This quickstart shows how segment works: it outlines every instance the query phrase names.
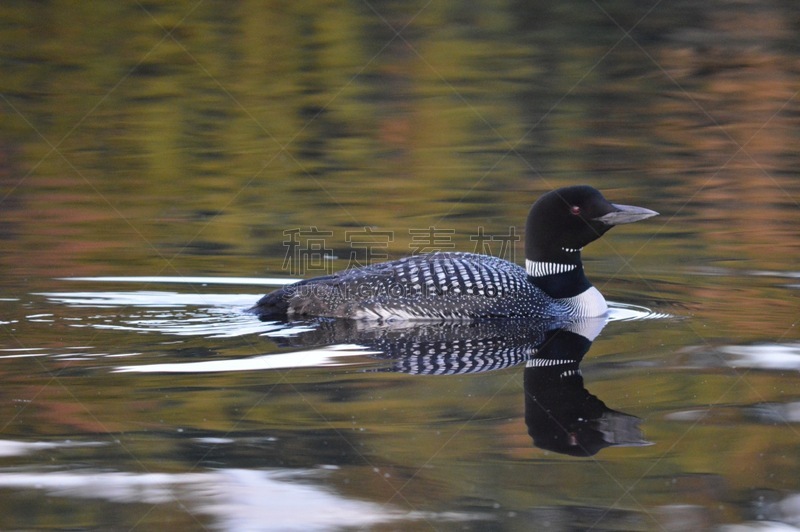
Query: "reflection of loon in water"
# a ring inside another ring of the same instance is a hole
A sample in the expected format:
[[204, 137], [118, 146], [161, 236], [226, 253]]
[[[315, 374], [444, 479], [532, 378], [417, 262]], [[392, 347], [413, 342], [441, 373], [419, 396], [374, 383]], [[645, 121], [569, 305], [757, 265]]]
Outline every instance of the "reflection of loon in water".
[[640, 418], [609, 409], [604, 403], [585, 389], [579, 363], [592, 345], [592, 339], [583, 335], [580, 329], [564, 328], [548, 331], [534, 358], [527, 361], [524, 377], [526, 425], [535, 445], [540, 448], [574, 456], [591, 456], [607, 446], [639, 446], [650, 444], [643, 439], [639, 428]]
[[587, 318], [572, 322], [535, 321], [527, 323], [520, 320], [499, 321], [489, 320], [467, 323], [403, 323], [380, 326], [368, 325], [352, 320], [324, 320], [314, 323], [313, 329], [281, 341], [293, 346], [356, 344], [377, 352], [374, 356], [389, 361], [384, 371], [423, 375], [454, 375], [503, 369], [524, 363], [525, 417], [529, 433], [536, 447], [574, 456], [591, 456], [606, 446], [629, 446], [646, 445], [639, 428], [640, 418], [609, 409], [604, 403], [584, 388], [579, 364], [606, 322], [606, 318]]

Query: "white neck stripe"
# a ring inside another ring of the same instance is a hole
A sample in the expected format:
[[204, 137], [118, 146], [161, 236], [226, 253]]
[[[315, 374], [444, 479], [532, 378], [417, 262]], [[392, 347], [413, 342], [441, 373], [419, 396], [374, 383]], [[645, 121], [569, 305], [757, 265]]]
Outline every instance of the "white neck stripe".
[[575, 364], [580, 362], [578, 360], [570, 359], [550, 359], [534, 358], [526, 361], [526, 367], [530, 368], [533, 367], [548, 367], [552, 366], [570, 364]]
[[526, 258], [526, 270], [529, 275], [533, 277], [540, 277], [550, 275], [563, 273], [571, 271], [578, 267], [577, 265], [571, 264], [566, 264], [547, 262], [533, 261]]

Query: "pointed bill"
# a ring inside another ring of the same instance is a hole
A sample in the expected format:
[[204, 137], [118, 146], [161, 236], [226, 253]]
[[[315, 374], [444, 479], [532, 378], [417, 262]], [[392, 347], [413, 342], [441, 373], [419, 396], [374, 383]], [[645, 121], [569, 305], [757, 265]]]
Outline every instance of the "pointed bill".
[[617, 204], [612, 204], [616, 211], [611, 212], [595, 219], [609, 225], [617, 225], [631, 223], [646, 219], [660, 214], [655, 211], [641, 207]]

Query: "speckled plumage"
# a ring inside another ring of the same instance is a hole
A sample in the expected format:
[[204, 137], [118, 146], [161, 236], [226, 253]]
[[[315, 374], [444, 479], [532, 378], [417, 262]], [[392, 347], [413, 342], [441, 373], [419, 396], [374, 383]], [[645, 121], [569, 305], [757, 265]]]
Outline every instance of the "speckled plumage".
[[566, 317], [570, 310], [529, 282], [524, 268], [507, 261], [487, 255], [453, 252], [418, 255], [356, 269], [346, 270], [332, 275], [303, 281], [268, 294], [257, 303], [258, 308], [284, 309], [290, 317], [312, 316], [340, 317], [371, 320], [472, 320], [477, 318]]

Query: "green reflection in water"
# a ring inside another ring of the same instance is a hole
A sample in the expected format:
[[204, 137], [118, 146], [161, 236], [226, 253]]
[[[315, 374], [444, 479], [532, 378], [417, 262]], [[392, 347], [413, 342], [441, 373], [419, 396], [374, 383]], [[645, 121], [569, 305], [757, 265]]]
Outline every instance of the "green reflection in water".
[[[50, 356], [3, 359], [3, 438], [18, 440], [83, 439], [108, 445], [60, 449], [45, 455], [4, 457], [3, 467], [51, 466], [185, 471], [196, 466], [306, 467], [321, 464], [341, 466], [323, 483], [347, 495], [411, 509], [487, 510], [508, 527], [526, 529], [530, 518], [588, 526], [648, 529], [669, 522], [676, 503], [692, 505], [707, 525], [747, 520], [755, 487], [770, 502], [797, 492], [797, 436], [793, 422], [764, 423], [750, 416], [760, 404], [797, 404], [796, 370], [734, 369], [719, 363], [726, 345], [744, 349], [754, 342], [785, 351], [797, 342], [798, 185], [795, 154], [798, 135], [797, 6], [720, 3], [442, 2], [363, 3], [153, 2], [9, 2], [0, 5], [0, 253], [4, 349], [36, 348]], [[588, 274], [611, 299], [663, 308], [687, 320], [613, 325], [597, 342], [584, 368], [588, 386], [608, 404], [643, 417], [652, 448], [607, 451], [597, 463], [538, 454], [523, 431], [518, 370], [482, 376], [435, 380], [331, 370], [178, 377], [110, 375], [104, 355], [140, 354], [153, 362], [273, 353], [280, 349], [269, 339], [183, 339], [73, 327], [92, 321], [134, 319], [142, 309], [89, 311], [57, 306], [30, 293], [75, 290], [52, 277], [104, 275], [284, 276], [285, 230], [316, 228], [331, 232], [332, 268], [345, 268], [350, 249], [344, 232], [369, 228], [394, 234], [385, 251], [393, 258], [412, 251], [411, 229], [450, 229], [455, 250], [474, 251], [477, 230], [499, 235], [521, 226], [529, 205], [542, 191], [574, 182], [592, 183], [616, 201], [645, 205], [663, 213], [657, 224], [616, 230], [586, 251]], [[180, 506], [75, 502], [5, 489], [2, 515], [8, 528], [173, 522], [196, 526]], [[194, 436], [232, 436], [235, 448], [208, 450]], [[93, 356], [75, 357], [81, 345]]]

